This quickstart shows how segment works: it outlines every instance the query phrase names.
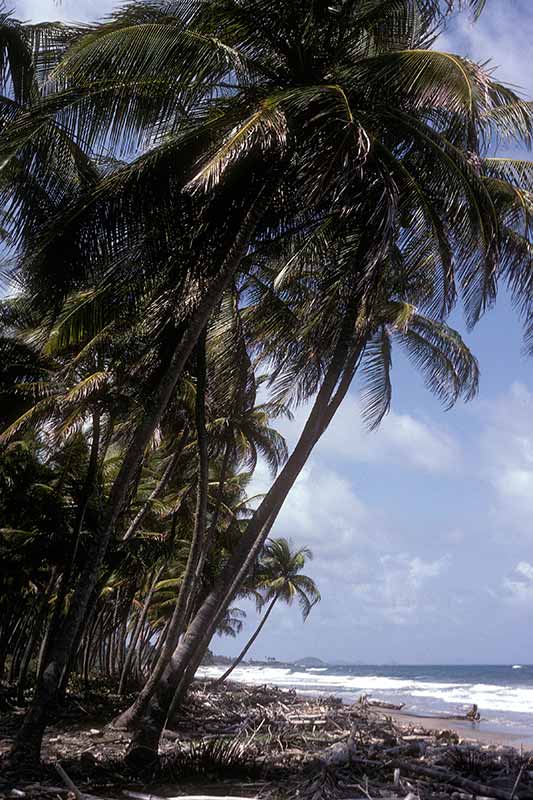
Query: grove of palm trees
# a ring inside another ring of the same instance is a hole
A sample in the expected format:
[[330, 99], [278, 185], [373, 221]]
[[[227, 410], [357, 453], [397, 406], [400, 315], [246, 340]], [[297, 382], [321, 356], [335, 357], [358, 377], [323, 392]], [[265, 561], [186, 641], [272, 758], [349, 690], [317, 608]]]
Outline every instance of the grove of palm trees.
[[[480, 365], [448, 318], [457, 307], [471, 329], [494, 304], [499, 290], [508, 292], [524, 325], [526, 349], [531, 345], [533, 164], [499, 154], [530, 146], [533, 134], [533, 104], [499, 80], [497, 70], [438, 49], [438, 37], [454, 15], [482, 16], [484, 3], [428, 0], [159, 0], [124, 3], [110, 17], [91, 26], [21, 22], [5, 8], [0, 19], [2, 265], [0, 303], [0, 672], [2, 710], [19, 715], [2, 751], [8, 774], [39, 773], [43, 738], [71, 697], [110, 691], [120, 707], [113, 724], [125, 738], [121, 767], [137, 774], [156, 765], [163, 732], [186, 710], [195, 676], [217, 634], [235, 636], [246, 622], [239, 605], [251, 598], [265, 614], [239, 658], [244, 659], [276, 604], [298, 602], [305, 619], [320, 597], [319, 587], [305, 573], [309, 551], [275, 523], [287, 497], [350, 389], [358, 394], [366, 427], [376, 429], [390, 408], [392, 354], [401, 350], [445, 408], [476, 396]], [[306, 422], [291, 452], [278, 428], [300, 406], [307, 410]], [[269, 468], [268, 490], [258, 495], [254, 475], [258, 463]], [[216, 685], [220, 697], [231, 680], [229, 668]]]

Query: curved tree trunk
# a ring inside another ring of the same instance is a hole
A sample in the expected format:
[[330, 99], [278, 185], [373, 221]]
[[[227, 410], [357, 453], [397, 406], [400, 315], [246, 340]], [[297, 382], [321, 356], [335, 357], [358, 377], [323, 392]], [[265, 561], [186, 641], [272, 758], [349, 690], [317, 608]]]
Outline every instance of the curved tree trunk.
[[37, 607], [40, 605], [38, 597], [32, 603], [29, 609], [25, 611], [20, 628], [12, 648], [12, 658], [9, 676], [9, 683], [14, 684], [19, 673], [28, 637], [30, 635], [34, 622], [34, 617]]
[[[166, 727], [167, 721], [173, 719], [178, 707], [184, 700], [188, 690], [193, 681], [197, 671], [202, 663], [208, 649], [213, 633], [208, 640], [200, 642], [196, 648], [186, 669], [183, 673], [177, 684], [171, 704], [167, 713], [165, 724]], [[270, 533], [271, 528], [275, 521], [275, 516], [271, 520], [265, 528], [263, 534], [265, 541]], [[216, 633], [216, 628], [225, 612], [225, 608], [222, 606], [216, 618], [216, 624], [212, 630]]]
[[258, 637], [276, 603], [279, 598], [277, 594], [273, 599], [264, 615], [254, 633], [250, 638], [245, 646], [231, 665], [222, 676], [215, 681], [215, 686], [218, 686], [224, 682], [234, 670], [242, 661]]
[[141, 725], [137, 727], [126, 757], [131, 766], [143, 766], [156, 760], [159, 741], [170, 708], [181, 683], [192, 679], [189, 668], [198, 662], [198, 652], [206, 649], [220, 620], [249, 571], [263, 544], [288, 494], [306, 463], [314, 447], [329, 424], [334, 414], [348, 390], [359, 358], [364, 347], [364, 338], [354, 340], [354, 331], [357, 308], [355, 304], [346, 314], [333, 357], [299, 440], [291, 455], [251, 519], [230, 560], [201, 606], [163, 674]]
[[89, 462], [79, 501], [74, 524], [72, 549], [66, 568], [61, 575], [55, 604], [44, 638], [41, 649], [37, 673], [37, 685], [42, 677], [42, 672], [48, 660], [49, 645], [54, 639], [61, 624], [64, 606], [74, 572], [82, 534], [84, 518], [95, 489], [96, 485], [100, 447], [101, 427], [101, 413], [95, 408], [92, 415], [93, 428]]
[[86, 691], [89, 689], [90, 683], [89, 677], [90, 677], [91, 666], [95, 663], [96, 655], [95, 637], [97, 632], [101, 612], [97, 612], [96, 604], [93, 604], [92, 613], [89, 620], [85, 623], [87, 625], [84, 643], [84, 649], [82, 665], [82, 677]]
[[148, 664], [153, 667], [159, 658], [165, 643], [169, 625], [171, 620], [168, 620], [160, 631], [157, 640], [156, 644], [151, 653], [145, 657], [143, 654], [143, 650], [146, 645], [146, 640], [149, 635], [146, 630], [142, 632], [140, 644], [138, 649], [137, 668], [137, 672], [142, 680], [144, 666]]
[[205, 404], [206, 398], [207, 365], [206, 360], [206, 329], [198, 344], [198, 369], [195, 412], [195, 418], [198, 448], [198, 470], [197, 499], [193, 534], [185, 570], [182, 579], [176, 603], [161, 652], [149, 677], [133, 704], [116, 719], [115, 726], [121, 728], [134, 727], [144, 714], [149, 702], [176, 647], [183, 630], [190, 598], [194, 593], [198, 578], [198, 567], [202, 560], [202, 555], [205, 549], [208, 490], [208, 461]]
[[229, 440], [225, 446], [223, 459], [219, 479], [214, 509], [209, 531], [210, 535], [209, 539], [213, 542], [215, 537], [221, 508], [224, 495], [224, 490], [228, 471], [233, 450], [232, 444]]
[[43, 595], [40, 609], [37, 614], [34, 626], [30, 633], [20, 668], [18, 677], [17, 696], [17, 703], [20, 707], [24, 705], [24, 692], [26, 680], [31, 658], [40, 641], [48, 612], [48, 605], [55, 581], [56, 573], [56, 568], [54, 567], [48, 584]]
[[155, 590], [156, 586], [163, 571], [164, 567], [160, 567], [157, 571], [152, 581], [140, 614], [139, 615], [131, 637], [122, 669], [118, 691], [118, 695], [122, 695], [128, 678], [128, 674], [135, 655], [138, 642], [145, 623]]
[[0, 578], [0, 597], [2, 597], [2, 612], [0, 616], [0, 683], [4, 680], [7, 656], [10, 651], [10, 644], [16, 634], [21, 622], [20, 609], [15, 608], [19, 600], [18, 596], [12, 592], [12, 598], [4, 580]]
[[38, 683], [32, 705], [16, 737], [10, 752], [10, 762], [15, 764], [19, 762], [39, 764], [42, 739], [49, 716], [56, 703], [61, 681], [70, 659], [74, 645], [103, 562], [117, 521], [127, 497], [130, 485], [143, 459], [145, 450], [166, 409], [185, 366], [212, 312], [236, 273], [248, 249], [251, 238], [260, 220], [266, 211], [274, 186], [272, 182], [262, 186], [250, 208], [217, 276], [192, 315], [188, 328], [176, 348], [152, 398], [147, 404], [145, 414], [134, 434], [110, 493], [106, 509], [101, 514], [97, 540], [81, 574], [65, 622], [51, 646], [48, 662]]
[[186, 429], [184, 428], [177, 444], [177, 448], [163, 472], [160, 479], [156, 485], [148, 498], [132, 521], [123, 537], [123, 541], [127, 541], [134, 536], [146, 515], [150, 509], [154, 500], [158, 498], [170, 479], [186, 444], [188, 438]]

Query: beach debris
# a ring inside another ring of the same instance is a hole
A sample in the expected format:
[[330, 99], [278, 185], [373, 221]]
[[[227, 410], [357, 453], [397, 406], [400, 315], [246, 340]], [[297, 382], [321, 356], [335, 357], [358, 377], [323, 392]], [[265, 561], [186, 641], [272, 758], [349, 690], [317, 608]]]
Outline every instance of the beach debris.
[[258, 800], [258, 798], [246, 796], [247, 797], [227, 795], [210, 795], [200, 794], [194, 795], [162, 796], [154, 794], [127, 790], [123, 790], [122, 795], [133, 800]]
[[338, 742], [334, 743], [323, 751], [320, 756], [320, 759], [326, 766], [343, 765], [351, 763], [357, 752], [356, 744], [352, 735], [349, 735], [346, 741]]
[[405, 703], [397, 704], [390, 702], [369, 698], [367, 694], [361, 694], [356, 702], [357, 705], [365, 707], [371, 707], [380, 708], [397, 711], [401, 711], [405, 707]]
[[70, 792], [72, 792], [77, 800], [82, 800], [82, 795], [80, 791], [60, 764], [56, 762], [55, 766], [56, 770]]
[[[205, 682], [195, 684], [186, 702], [172, 719], [162, 741], [162, 759], [149, 781], [132, 785], [131, 778], [123, 769], [121, 758], [129, 739], [98, 721], [93, 729], [80, 718], [78, 729], [53, 727], [45, 743], [45, 759], [61, 758], [65, 789], [49, 786], [41, 775], [39, 785], [15, 784], [27, 800], [67, 800], [116, 797], [121, 788], [131, 800], [156, 800], [171, 793], [185, 800], [267, 800], [465, 800], [475, 797], [493, 800], [533, 800], [533, 756], [505, 744], [491, 745], [475, 739], [479, 734], [466, 715], [457, 721], [431, 721], [364, 702], [347, 705], [335, 697], [302, 695], [276, 687], [224, 683], [219, 689]], [[0, 778], [0, 798], [8, 798], [12, 783], [4, 792]], [[53, 770], [51, 766], [46, 779], [53, 783]], [[73, 778], [79, 796], [67, 782]], [[164, 786], [177, 788], [175, 792], [160, 790]], [[111, 744], [113, 756], [105, 760]], [[88, 736], [94, 729], [103, 735]]]
[[467, 719], [471, 720], [472, 721], [480, 721], [481, 717], [481, 716], [478, 710], [478, 706], [475, 704], [473, 704], [472, 709], [465, 715]]
[[68, 792], [67, 797], [73, 796], [77, 800], [102, 800], [94, 795], [81, 792], [80, 790], [67, 773], [61, 764], [57, 763], [54, 765], [57, 772], [67, 787]]
[[[242, 734], [263, 726], [259, 735], [265, 772], [265, 785], [259, 794], [260, 798], [297, 798], [301, 800], [371, 798], [393, 798], [410, 796], [424, 800], [431, 798], [462, 800], [473, 795], [499, 800], [533, 800], [533, 759], [508, 746], [491, 746], [468, 738], [468, 730], [462, 736], [456, 731], [445, 728], [430, 731], [424, 727], [424, 720], [403, 722], [402, 716], [385, 713], [401, 710], [373, 706], [364, 697], [352, 705], [340, 704], [337, 698], [317, 697], [289, 694], [277, 687], [229, 685], [219, 703], [215, 700], [207, 684], [200, 694], [194, 694], [194, 708], [189, 708], [188, 722], [211, 732], [215, 722], [208, 707], [206, 717], [201, 712], [202, 698], [214, 702], [218, 712], [218, 732], [233, 730]], [[470, 721], [478, 711], [476, 707], [472, 716], [456, 717], [457, 721]], [[175, 719], [172, 728], [179, 732], [181, 722]]]

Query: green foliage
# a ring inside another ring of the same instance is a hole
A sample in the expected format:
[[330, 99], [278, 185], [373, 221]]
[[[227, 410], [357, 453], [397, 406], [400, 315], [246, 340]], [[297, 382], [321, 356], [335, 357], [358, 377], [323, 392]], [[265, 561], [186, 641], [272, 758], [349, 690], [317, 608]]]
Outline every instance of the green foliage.
[[31, 441], [19, 441], [0, 451], [0, 558], [4, 575], [26, 569], [33, 580], [39, 567], [46, 576], [47, 562], [54, 564], [60, 556], [67, 532], [67, 508], [68, 498], [57, 489], [58, 470], [40, 460]]
[[[0, 607], [0, 678], [7, 660], [21, 697], [31, 655], [41, 676], [51, 652], [62, 651], [64, 676], [73, 665], [86, 687], [96, 674], [120, 686], [143, 684], [158, 660], [181, 587], [186, 586], [180, 630], [191, 629], [204, 601], [215, 593], [221, 607], [212, 612], [212, 628], [233, 636], [242, 626], [242, 612], [230, 605], [233, 597], [251, 594], [260, 604], [298, 600], [304, 619], [321, 596], [313, 580], [301, 572], [312, 553], [280, 537], [264, 542], [289, 485], [286, 442], [274, 426], [296, 404], [326, 398], [312, 426], [310, 453], [354, 380], [368, 428], [377, 427], [391, 406], [394, 348], [401, 348], [446, 408], [476, 395], [479, 365], [447, 318], [459, 300], [472, 326], [495, 301], [499, 285], [506, 284], [525, 323], [526, 344], [533, 342], [531, 305], [532, 163], [499, 157], [492, 151], [501, 141], [532, 145], [533, 105], [499, 82], [487, 67], [431, 47], [452, 13], [464, 7], [479, 15], [483, 0], [344, 0], [218, 0], [123, 4], [107, 21], [85, 28], [56, 24], [24, 25], [7, 14], [0, 15], [0, 234], [11, 248], [1, 277], [12, 295], [0, 303], [0, 547], [13, 592]], [[181, 754], [180, 770], [198, 770], [206, 763], [238, 767], [243, 753], [221, 743]], [[260, 460], [278, 477], [260, 529], [251, 536], [262, 509], [247, 490]], [[66, 647], [62, 633], [74, 631]]]
[[294, 549], [291, 542], [284, 538], [275, 538], [266, 543], [260, 562], [257, 575], [257, 588], [259, 593], [258, 608], [260, 609], [275, 598], [290, 605], [296, 599], [299, 604], [304, 621], [313, 607], [321, 600], [321, 595], [314, 581], [309, 577], [301, 573], [307, 561], [312, 559], [312, 551], [306, 547]]

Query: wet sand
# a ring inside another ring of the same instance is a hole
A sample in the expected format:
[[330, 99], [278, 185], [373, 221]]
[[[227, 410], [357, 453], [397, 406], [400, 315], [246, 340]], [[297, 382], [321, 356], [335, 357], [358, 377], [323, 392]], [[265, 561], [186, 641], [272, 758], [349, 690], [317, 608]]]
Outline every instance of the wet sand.
[[439, 718], [428, 716], [416, 715], [401, 711], [383, 711], [379, 712], [383, 716], [389, 716], [402, 725], [411, 725], [429, 730], [452, 730], [461, 738], [477, 741], [483, 744], [501, 745], [517, 748], [523, 746], [524, 750], [533, 751], [533, 736], [519, 733], [487, 729], [487, 722], [473, 723], [450, 718]]

